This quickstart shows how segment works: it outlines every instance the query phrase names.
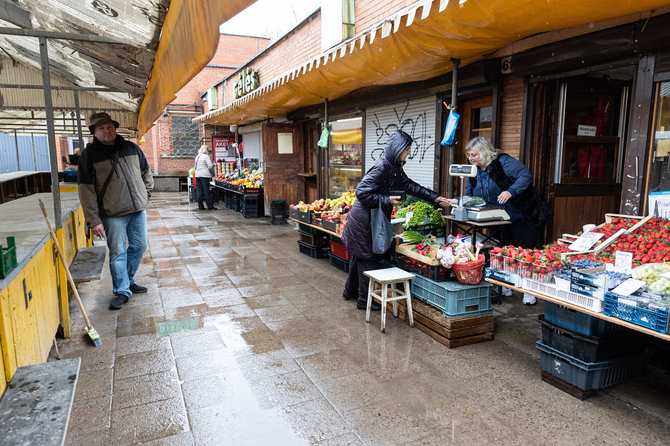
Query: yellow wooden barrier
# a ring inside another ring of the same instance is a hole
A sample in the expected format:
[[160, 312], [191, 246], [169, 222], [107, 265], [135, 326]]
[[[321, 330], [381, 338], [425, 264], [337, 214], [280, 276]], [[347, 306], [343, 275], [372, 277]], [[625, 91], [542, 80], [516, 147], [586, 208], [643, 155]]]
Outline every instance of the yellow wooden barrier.
[[[65, 337], [70, 337], [70, 325], [68, 293], [68, 287], [64, 269], [56, 253], [53, 242], [48, 235], [45, 243], [21, 269], [10, 282], [6, 288], [0, 291], [0, 371], [0, 395], [4, 394], [6, 383], [10, 381], [18, 367], [45, 362], [52, 346], [59, 323], [63, 324]], [[90, 245], [90, 240], [86, 238], [84, 218], [81, 205], [63, 221], [63, 228], [56, 232], [68, 263], [71, 264], [78, 249]]]

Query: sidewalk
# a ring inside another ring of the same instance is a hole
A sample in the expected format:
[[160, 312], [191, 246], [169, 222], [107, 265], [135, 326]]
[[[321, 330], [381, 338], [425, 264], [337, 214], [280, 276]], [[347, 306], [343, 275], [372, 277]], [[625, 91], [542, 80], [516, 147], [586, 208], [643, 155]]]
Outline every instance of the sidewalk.
[[346, 274], [332, 267], [328, 260], [315, 260], [299, 253], [295, 225], [271, 225], [268, 219], [247, 219], [219, 204], [217, 211], [198, 211], [183, 193], [156, 193], [148, 209], [148, 248], [135, 280], [149, 288], [148, 294], [135, 295], [121, 311], [110, 311], [111, 283], [107, 266], [101, 281], [79, 285], [79, 290], [92, 322], [104, 345], [95, 349], [79, 331], [85, 325], [75, 302], [71, 303], [73, 339], [58, 341], [61, 356], [83, 358], [66, 443], [70, 445], [148, 444], [165, 445], [324, 445], [423, 444], [427, 445], [514, 444], [667, 444], [670, 437], [670, 378], [661, 372], [602, 391], [582, 402], [540, 380], [539, 354], [534, 345], [541, 333], [537, 319], [543, 305], [522, 306], [518, 295], [495, 306], [496, 340], [450, 350], [389, 314], [385, 334], [380, 332], [380, 313], [373, 313], [370, 324], [365, 323], [365, 312], [341, 297]]

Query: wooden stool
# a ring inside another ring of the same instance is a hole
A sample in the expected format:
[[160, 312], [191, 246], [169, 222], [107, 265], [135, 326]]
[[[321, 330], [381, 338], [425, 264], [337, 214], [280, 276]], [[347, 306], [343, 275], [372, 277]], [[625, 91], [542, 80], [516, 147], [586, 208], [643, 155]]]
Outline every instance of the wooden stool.
[[[370, 278], [369, 288], [367, 301], [366, 320], [369, 324], [372, 303], [374, 298], [381, 302], [381, 331], [385, 333], [387, 302], [393, 302], [393, 315], [397, 317], [397, 301], [402, 299], [406, 300], [408, 318], [410, 326], [414, 325], [411, 301], [410, 284], [410, 280], [415, 278], [415, 275], [396, 267], [392, 268], [365, 271], [364, 274]], [[404, 284], [404, 290], [400, 290], [396, 285], [399, 284]], [[381, 287], [375, 289], [377, 284]]]

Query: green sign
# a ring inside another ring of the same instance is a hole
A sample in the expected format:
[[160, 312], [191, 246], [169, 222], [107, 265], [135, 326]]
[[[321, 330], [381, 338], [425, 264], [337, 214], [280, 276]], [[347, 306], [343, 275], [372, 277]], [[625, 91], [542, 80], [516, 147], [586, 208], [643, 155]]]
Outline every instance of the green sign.
[[259, 79], [258, 72], [253, 70], [250, 66], [240, 72], [238, 80], [234, 85], [234, 92], [235, 100], [251, 92], [259, 87]]

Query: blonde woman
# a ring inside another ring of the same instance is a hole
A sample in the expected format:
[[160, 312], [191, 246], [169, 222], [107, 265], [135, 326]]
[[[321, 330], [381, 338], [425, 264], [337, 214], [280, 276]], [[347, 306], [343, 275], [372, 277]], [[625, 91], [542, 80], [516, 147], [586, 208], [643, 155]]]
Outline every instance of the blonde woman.
[[209, 190], [212, 174], [211, 172], [213, 165], [209, 155], [209, 149], [206, 145], [202, 145], [199, 150], [198, 154], [195, 159], [196, 196], [199, 209], [204, 210], [203, 198], [207, 205], [207, 210], [215, 210]]

